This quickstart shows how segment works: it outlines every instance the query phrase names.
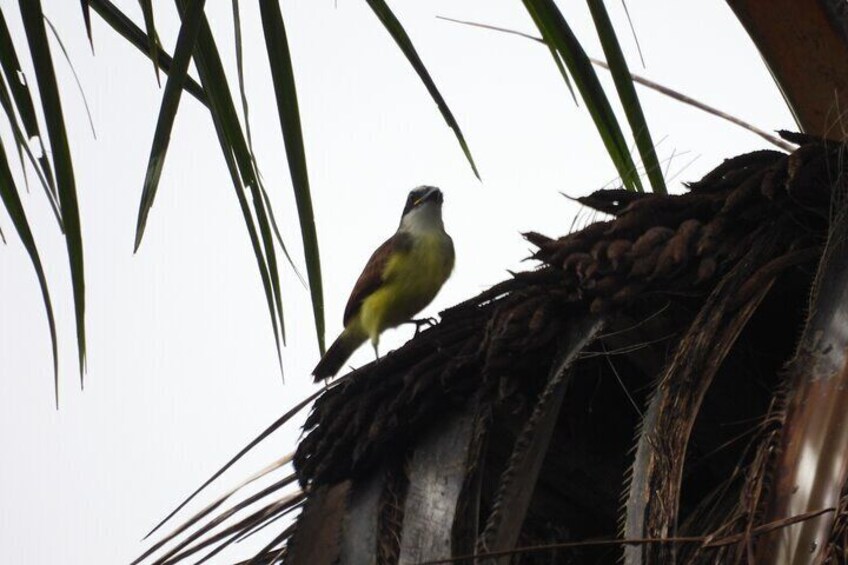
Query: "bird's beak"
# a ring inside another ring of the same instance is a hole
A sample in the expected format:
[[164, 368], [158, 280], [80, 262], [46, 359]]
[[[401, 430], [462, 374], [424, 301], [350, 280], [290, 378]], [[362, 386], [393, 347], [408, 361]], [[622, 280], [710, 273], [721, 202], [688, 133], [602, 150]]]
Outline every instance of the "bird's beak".
[[420, 204], [427, 201], [435, 200], [439, 200], [441, 193], [439, 189], [434, 188], [428, 192], [420, 198], [414, 202], [414, 206], [416, 207]]

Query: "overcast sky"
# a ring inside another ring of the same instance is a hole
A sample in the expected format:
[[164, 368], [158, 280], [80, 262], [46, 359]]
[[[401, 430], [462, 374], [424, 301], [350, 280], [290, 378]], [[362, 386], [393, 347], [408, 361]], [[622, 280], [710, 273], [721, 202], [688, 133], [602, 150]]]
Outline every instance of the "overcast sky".
[[[60, 31], [88, 97], [97, 134], [93, 140], [73, 78], [58, 49], [53, 50], [72, 144], [86, 255], [88, 362], [85, 392], [79, 391], [66, 251], [40, 187], [23, 196], [46, 266], [59, 326], [61, 410], [54, 410], [49, 334], [34, 272], [5, 212], [0, 209], [0, 225], [10, 243], [0, 247], [0, 563], [126, 563], [145, 549], [139, 539], [170, 509], [286, 409], [313, 391], [309, 374], [318, 356], [307, 291], [287, 267], [282, 272], [288, 341], [284, 351], [285, 385], [281, 380], [264, 296], [248, 238], [207, 111], [190, 96], [183, 97], [157, 196], [140, 251], [133, 256], [132, 245], [140, 192], [162, 93], [148, 61], [93, 14], [95, 56], [87, 45], [78, 1], [42, 0], [46, 12]], [[353, 0], [283, 0], [282, 5], [294, 62], [324, 275], [328, 344], [341, 329], [341, 315], [351, 287], [372, 250], [395, 230], [408, 190], [423, 183], [443, 188], [445, 223], [458, 252], [455, 273], [426, 313], [431, 315], [507, 277], [507, 269], [532, 268], [521, 232], [534, 230], [556, 237], [590, 218], [560, 194], [585, 195], [617, 177], [585, 109], [574, 105], [546, 49], [528, 40], [436, 20], [436, 14], [534, 31], [519, 0], [390, 1], [462, 127], [484, 181], [478, 182], [424, 87], [364, 2]], [[758, 54], [724, 2], [645, 0], [628, 4], [647, 64], [642, 68], [619, 1], [606, 2], [633, 70], [765, 128], [792, 128], [794, 123]], [[732, 155], [768, 146], [755, 135], [648, 90], [638, 90], [674, 192]], [[255, 149], [287, 244], [304, 271], [295, 213], [258, 13], [253, 2], [242, 2], [247, 82]], [[195, 507], [293, 448], [300, 422], [279, 432], [225, 476]], [[236, 82], [230, 1], [207, 1], [207, 10], [235, 88]], [[601, 55], [586, 6], [579, 2], [559, 2], [590, 55]], [[171, 51], [178, 27], [172, 2], [155, 2], [158, 32]], [[0, 0], [21, 52], [25, 46], [15, 1]], [[382, 350], [394, 348], [412, 336], [411, 326], [384, 334]], [[137, 0], [115, 2], [140, 23]], [[372, 358], [365, 346], [351, 361], [355, 366]], [[0, 134], [9, 140], [5, 121]]]

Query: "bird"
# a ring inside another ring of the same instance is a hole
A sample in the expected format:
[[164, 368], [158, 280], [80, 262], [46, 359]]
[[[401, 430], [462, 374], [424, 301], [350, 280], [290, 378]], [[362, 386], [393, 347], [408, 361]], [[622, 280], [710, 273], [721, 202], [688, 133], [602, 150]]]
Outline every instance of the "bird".
[[421, 322], [412, 318], [433, 300], [452, 272], [455, 260], [455, 252], [452, 239], [445, 231], [442, 215], [443, 195], [439, 188], [432, 186], [419, 186], [408, 194], [397, 231], [374, 251], [354, 286], [343, 314], [343, 331], [327, 350], [312, 372], [316, 382], [334, 376], [349, 358], [366, 340], [370, 340], [377, 358], [380, 334], [385, 330], [406, 323], [415, 323], [417, 328]]

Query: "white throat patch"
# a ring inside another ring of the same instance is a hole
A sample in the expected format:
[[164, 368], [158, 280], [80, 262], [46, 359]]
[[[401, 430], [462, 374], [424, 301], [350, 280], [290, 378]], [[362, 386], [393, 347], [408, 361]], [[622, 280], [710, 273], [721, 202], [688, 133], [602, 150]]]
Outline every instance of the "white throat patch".
[[398, 230], [414, 234], [419, 233], [431, 233], [434, 231], [444, 231], [444, 226], [441, 211], [441, 206], [434, 202], [426, 202], [404, 215]]

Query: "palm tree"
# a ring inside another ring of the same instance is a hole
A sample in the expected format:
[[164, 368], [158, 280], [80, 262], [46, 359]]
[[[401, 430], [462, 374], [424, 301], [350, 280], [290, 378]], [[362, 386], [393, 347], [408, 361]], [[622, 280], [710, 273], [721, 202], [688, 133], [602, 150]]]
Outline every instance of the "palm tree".
[[[602, 191], [580, 201], [614, 218], [558, 239], [527, 233], [541, 265], [443, 313], [442, 322], [387, 358], [342, 378], [318, 398], [293, 462], [297, 471], [215, 519], [222, 521], [255, 503], [247, 517], [216, 533], [217, 521], [182, 540], [162, 561], [179, 560], [210, 546], [214, 551], [298, 508], [303, 508], [295, 527], [283, 528], [252, 562], [425, 562], [440, 559], [583, 562], [587, 560], [665, 563], [724, 560], [804, 563], [844, 555], [845, 446], [841, 435], [843, 352], [841, 316], [843, 276], [842, 147], [832, 129], [847, 77], [845, 22], [831, 4], [812, 0], [785, 6], [793, 18], [773, 18], [765, 2], [731, 3], [767, 61], [806, 135], [783, 134], [800, 147], [790, 155], [766, 150], [728, 160], [681, 197], [666, 197], [653, 146], [600, 1], [589, 3], [639, 150], [655, 192]], [[140, 242], [180, 95], [184, 89], [208, 103], [250, 231], [276, 334], [282, 322], [271, 216], [246, 134], [242, 132], [199, 0], [178, 1], [183, 22], [173, 61], [160, 50], [150, 16], [145, 33], [130, 27], [106, 1], [84, 2], [148, 54], [169, 75], [142, 198], [137, 238]], [[66, 237], [74, 276], [80, 364], [85, 356], [82, 254], [71, 165], [64, 148], [61, 115], [39, 2], [21, 2], [30, 53], [35, 64], [53, 160], [33, 159]], [[567, 80], [574, 80], [628, 189], [641, 188], [619, 127], [586, 57], [553, 1], [525, 0], [526, 7]], [[320, 277], [298, 121], [282, 16], [276, 2], [262, 2], [262, 17], [301, 222], [319, 340], [322, 336]], [[51, 308], [42, 266], [7, 167], [0, 169], [3, 201], [38, 273], [48, 312]], [[368, 2], [420, 74], [437, 103], [441, 99], [397, 21], [383, 2]], [[4, 66], [11, 95], [3, 105], [13, 125], [12, 101], [26, 133], [26, 100]], [[272, 496], [297, 477], [305, 490], [281, 501]], [[474, 166], [458, 126], [442, 100], [439, 107]], [[185, 77], [193, 55], [201, 78], [200, 86]], [[747, 422], [742, 436], [727, 423]], [[191, 522], [209, 517], [218, 503]]]
[[[442, 322], [383, 360], [355, 371], [317, 398], [294, 459], [295, 471], [246, 504], [253, 509], [217, 534], [175, 532], [181, 543], [160, 558], [177, 561], [212, 546], [213, 554], [239, 537], [296, 508], [303, 508], [294, 525], [282, 530], [251, 563], [556, 562], [696, 563], [705, 562], [795, 563], [842, 562], [845, 558], [845, 466], [843, 378], [845, 363], [841, 309], [844, 302], [844, 160], [837, 111], [845, 91], [845, 19], [824, 2], [793, 3], [790, 17], [773, 18], [772, 6], [754, 1], [731, 4], [761, 51], [802, 128], [811, 135], [782, 134], [800, 147], [789, 154], [765, 150], [729, 159], [681, 196], [648, 195], [619, 190], [597, 192], [579, 201], [613, 218], [559, 239], [528, 233], [541, 265], [442, 313]], [[296, 477], [304, 487], [301, 494], [280, 499], [273, 494]], [[548, 27], [542, 35], [556, 49]], [[204, 512], [189, 521], [203, 523]]]
[[[140, 247], [166, 159], [172, 130], [183, 92], [190, 94], [209, 110], [245, 223], [259, 271], [278, 353], [285, 336], [278, 250], [292, 263], [283, 241], [255, 158], [247, 115], [239, 1], [232, 2], [241, 117], [214, 36], [204, 12], [204, 0], [175, 2], [182, 22], [173, 57], [164, 50], [157, 36], [152, 1], [141, 1], [145, 31], [109, 0], [86, 0], [80, 4], [92, 46], [91, 18], [93, 13], [153, 62], [158, 81], [160, 70], [167, 74], [139, 207], [135, 237], [135, 251]], [[32, 62], [40, 99], [25, 80], [20, 55], [22, 38], [13, 38], [0, 11], [0, 41], [4, 47], [1, 63], [4, 79], [0, 100], [13, 133], [11, 146], [28, 159], [52, 207], [59, 228], [65, 236], [71, 268], [80, 376], [85, 373], [85, 268], [74, 172], [48, 37], [48, 29], [58, 39], [58, 33], [45, 16], [40, 1], [19, 3], [29, 58]], [[264, 39], [299, 223], [319, 350], [324, 349], [323, 284], [296, 89], [283, 16], [278, 1], [259, 2]], [[569, 87], [580, 90], [607, 149], [627, 188], [642, 190], [641, 182], [620, 126], [585, 53], [553, 4], [533, 1], [525, 6], [543, 33], [557, 43], [555, 60]], [[666, 190], [652, 141], [619, 47], [602, 3], [592, 2], [593, 12], [632, 130], [652, 188]], [[12, 173], [5, 145], [0, 156], [0, 172], [3, 176], [2, 199], [36, 271], [47, 314], [53, 352], [58, 406], [58, 367], [56, 333], [51, 297], [38, 249]], [[458, 142], [475, 176], [480, 176], [460, 127], [403, 27], [384, 0], [366, 0], [368, 5], [420, 78]], [[199, 83], [188, 74], [191, 61], [196, 65]], [[28, 141], [33, 139], [39, 142], [40, 154], [37, 158]], [[39, 126], [38, 101], [46, 128]]]

